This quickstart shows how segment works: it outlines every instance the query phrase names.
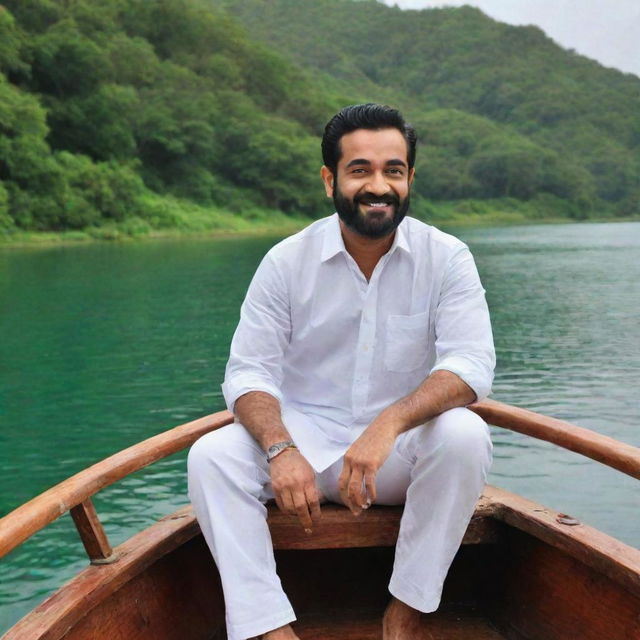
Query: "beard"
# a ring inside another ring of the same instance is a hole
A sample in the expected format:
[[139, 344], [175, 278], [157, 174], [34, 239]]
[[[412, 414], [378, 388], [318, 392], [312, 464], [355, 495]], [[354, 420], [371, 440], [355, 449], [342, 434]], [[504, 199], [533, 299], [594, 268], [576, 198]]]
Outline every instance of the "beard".
[[[333, 201], [338, 215], [347, 228], [359, 235], [370, 238], [381, 238], [394, 232], [406, 215], [410, 204], [410, 198], [409, 194], [402, 200], [394, 193], [378, 196], [367, 192], [357, 195], [352, 199], [345, 197], [340, 190], [337, 181], [335, 179]], [[393, 215], [389, 217], [381, 212], [377, 212], [373, 209], [365, 213], [361, 212], [360, 205], [371, 204], [375, 202], [382, 202], [389, 205], [393, 208]]]

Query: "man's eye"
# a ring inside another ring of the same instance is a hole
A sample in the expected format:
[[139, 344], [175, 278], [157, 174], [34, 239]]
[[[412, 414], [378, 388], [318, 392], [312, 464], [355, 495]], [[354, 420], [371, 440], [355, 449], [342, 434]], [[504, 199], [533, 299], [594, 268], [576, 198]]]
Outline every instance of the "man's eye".
[[387, 173], [398, 175], [402, 175], [402, 170], [397, 168], [389, 168], [388, 170], [387, 168]]

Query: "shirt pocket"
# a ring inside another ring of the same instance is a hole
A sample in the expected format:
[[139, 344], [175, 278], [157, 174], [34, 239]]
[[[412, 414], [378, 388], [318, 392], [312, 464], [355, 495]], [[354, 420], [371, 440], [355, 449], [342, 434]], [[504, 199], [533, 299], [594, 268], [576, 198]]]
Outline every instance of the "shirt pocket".
[[413, 315], [390, 315], [387, 320], [384, 365], [388, 370], [396, 372], [408, 372], [413, 371], [425, 365], [428, 353], [429, 317], [429, 311]]

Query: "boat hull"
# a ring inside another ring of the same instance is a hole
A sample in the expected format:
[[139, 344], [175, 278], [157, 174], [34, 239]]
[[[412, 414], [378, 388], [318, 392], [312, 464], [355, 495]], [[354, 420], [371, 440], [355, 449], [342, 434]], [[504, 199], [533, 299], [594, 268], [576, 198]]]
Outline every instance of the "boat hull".
[[[508, 493], [489, 487], [479, 505], [447, 578], [441, 607], [438, 613], [424, 616], [424, 624], [435, 640], [491, 640], [501, 638], [520, 640], [557, 640], [575, 637], [585, 640], [640, 640], [640, 553], [584, 525], [570, 526], [559, 524], [557, 513]], [[218, 575], [190, 508], [184, 508], [117, 547], [115, 563], [90, 566], [4, 635], [4, 640], [121, 640], [209, 640], [225, 638], [224, 605]], [[302, 533], [294, 520], [271, 509], [270, 522], [280, 576], [298, 615], [297, 632], [302, 639], [380, 639], [381, 617], [389, 597], [387, 589], [401, 508], [375, 508], [355, 520], [345, 508], [329, 505], [324, 508], [323, 524], [309, 537]]]

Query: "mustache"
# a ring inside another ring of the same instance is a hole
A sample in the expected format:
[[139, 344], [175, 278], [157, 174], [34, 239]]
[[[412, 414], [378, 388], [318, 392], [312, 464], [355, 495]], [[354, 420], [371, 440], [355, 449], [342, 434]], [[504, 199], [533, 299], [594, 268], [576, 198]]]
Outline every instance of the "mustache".
[[356, 204], [366, 204], [383, 203], [387, 205], [395, 205], [396, 207], [400, 204], [398, 196], [392, 193], [381, 195], [372, 194], [367, 192], [362, 194], [356, 195], [353, 199]]

